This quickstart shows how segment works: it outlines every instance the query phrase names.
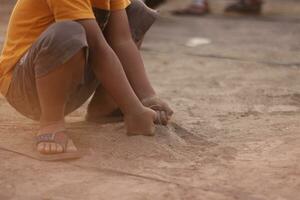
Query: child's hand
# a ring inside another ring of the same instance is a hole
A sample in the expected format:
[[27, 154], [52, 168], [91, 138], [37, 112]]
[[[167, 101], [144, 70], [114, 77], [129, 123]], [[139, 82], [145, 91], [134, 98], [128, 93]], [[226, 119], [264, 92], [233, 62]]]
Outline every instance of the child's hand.
[[166, 102], [165, 102], [157, 96], [153, 96], [153, 97], [146, 98], [142, 100], [143, 105], [152, 109], [157, 112], [157, 116], [158, 116], [155, 122], [156, 123], [158, 124], [167, 125], [172, 116], [174, 112], [173, 111]]

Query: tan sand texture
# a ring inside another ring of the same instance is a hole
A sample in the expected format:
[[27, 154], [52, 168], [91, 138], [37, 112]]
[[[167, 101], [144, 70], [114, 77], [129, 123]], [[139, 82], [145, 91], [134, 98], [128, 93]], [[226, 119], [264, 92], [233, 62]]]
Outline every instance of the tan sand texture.
[[[177, 1], [162, 7], [162, 16], [148, 34], [142, 51], [150, 77], [159, 94], [170, 103], [176, 112], [174, 122], [167, 127], [159, 127], [155, 137], [127, 137], [122, 123], [105, 125], [84, 122], [85, 106], [67, 117], [69, 134], [79, 148], [87, 150], [87, 154], [81, 159], [62, 162], [43, 162], [14, 153], [0, 150], [0, 200], [67, 200], [71, 199], [98, 200], [262, 200], [298, 200], [300, 196], [300, 52], [300, 15], [278, 15], [272, 14], [256, 18], [248, 17], [242, 18], [229, 16], [211, 15], [204, 18], [172, 17], [166, 12], [181, 2]], [[22, 117], [1, 97], [0, 102], [0, 146], [32, 155], [33, 145], [32, 139], [38, 128], [38, 124]], [[0, 46], [2, 45], [8, 14], [11, 10], [12, 2], [0, 0]], [[211, 42], [190, 47], [185, 44], [192, 38], [203, 38]], [[269, 0], [268, 9], [281, 2], [288, 2], [293, 7], [300, 6], [300, 1]], [[218, 5], [227, 3], [218, 0]]]

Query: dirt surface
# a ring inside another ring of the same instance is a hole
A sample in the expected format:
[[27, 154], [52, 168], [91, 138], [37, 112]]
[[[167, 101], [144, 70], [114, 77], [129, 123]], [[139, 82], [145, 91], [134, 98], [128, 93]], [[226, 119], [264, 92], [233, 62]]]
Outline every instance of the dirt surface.
[[[217, 200], [300, 200], [300, 45], [300, 19], [296, 9], [300, 7], [300, 1], [267, 1], [267, 15], [258, 18], [211, 15], [204, 18], [179, 18], [170, 16], [167, 11], [181, 2], [177, 1], [162, 8], [162, 16], [147, 36], [143, 49], [143, 56], [152, 81], [160, 95], [171, 103], [176, 112], [174, 120], [181, 126], [172, 124], [167, 128], [159, 127], [156, 137], [126, 137], [123, 123], [103, 126], [84, 122], [85, 106], [68, 117], [68, 127], [78, 147], [90, 150], [89, 154], [79, 160], [64, 162], [41, 162], [13, 153], [0, 150], [0, 200], [12, 199], [23, 200], [109, 199], [136, 200], [152, 199]], [[4, 98], [0, 98], [0, 145], [24, 151], [32, 150], [33, 134], [37, 132], [37, 124], [16, 113], [6, 102]], [[0, 7], [0, 45], [3, 41], [7, 19], [12, 6], [4, 0]], [[282, 2], [290, 6], [294, 12], [289, 15], [285, 13], [278, 15], [270, 11]], [[192, 47], [186, 45], [193, 38], [210, 43]], [[223, 0], [213, 6], [224, 5]]]

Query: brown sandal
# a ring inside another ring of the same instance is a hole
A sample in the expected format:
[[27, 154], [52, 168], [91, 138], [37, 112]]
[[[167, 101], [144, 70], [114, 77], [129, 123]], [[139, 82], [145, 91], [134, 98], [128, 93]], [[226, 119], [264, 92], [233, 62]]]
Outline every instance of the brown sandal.
[[63, 149], [63, 153], [66, 152], [66, 148], [68, 143], [69, 138], [66, 136], [64, 131], [58, 131], [60, 132], [55, 132], [51, 133], [43, 134], [36, 136], [36, 145], [39, 146], [37, 145], [44, 142], [47, 143], [53, 143], [61, 145]]
[[79, 152], [78, 150], [73, 152], [68, 152], [67, 149], [68, 144], [72, 144], [73, 142], [72, 140], [68, 138], [65, 134], [65, 131], [60, 131], [56, 132], [44, 134], [43, 134], [36, 136], [36, 146], [41, 143], [45, 142], [46, 143], [53, 143], [61, 145], [63, 149], [63, 152], [61, 153], [52, 153], [46, 154], [39, 152], [38, 153], [37, 159], [45, 161], [55, 161], [60, 160], [75, 159], [79, 158], [83, 156], [83, 153]]

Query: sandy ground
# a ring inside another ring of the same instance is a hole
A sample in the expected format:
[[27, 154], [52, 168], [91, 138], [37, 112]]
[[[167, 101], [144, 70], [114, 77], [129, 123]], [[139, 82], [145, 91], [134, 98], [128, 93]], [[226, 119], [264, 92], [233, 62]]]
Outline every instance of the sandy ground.
[[[23, 200], [109, 199], [138, 200], [152, 199], [217, 200], [300, 200], [300, 58], [300, 20], [298, 10], [300, 1], [267, 1], [267, 15], [257, 18], [225, 17], [218, 14], [201, 18], [174, 18], [166, 12], [181, 1], [162, 7], [162, 17], [153, 28], [146, 39], [143, 49], [143, 56], [152, 81], [160, 95], [170, 102], [176, 112], [174, 120], [182, 127], [171, 125], [167, 128], [159, 127], [156, 137], [126, 137], [123, 123], [103, 126], [84, 122], [85, 107], [67, 117], [69, 130], [78, 147], [89, 150], [89, 154], [79, 160], [64, 162], [41, 162], [13, 153], [0, 150], [0, 200], [12, 199]], [[37, 130], [37, 124], [20, 116], [0, 97], [0, 145], [25, 151], [31, 148], [33, 135]], [[11, 5], [0, 3], [0, 47], [2, 42]], [[185, 43], [195, 37], [205, 39], [212, 43], [188, 48]], [[275, 8], [283, 2], [285, 7], [290, 6], [293, 13], [278, 15]], [[212, 6], [224, 5], [223, 0]]]

